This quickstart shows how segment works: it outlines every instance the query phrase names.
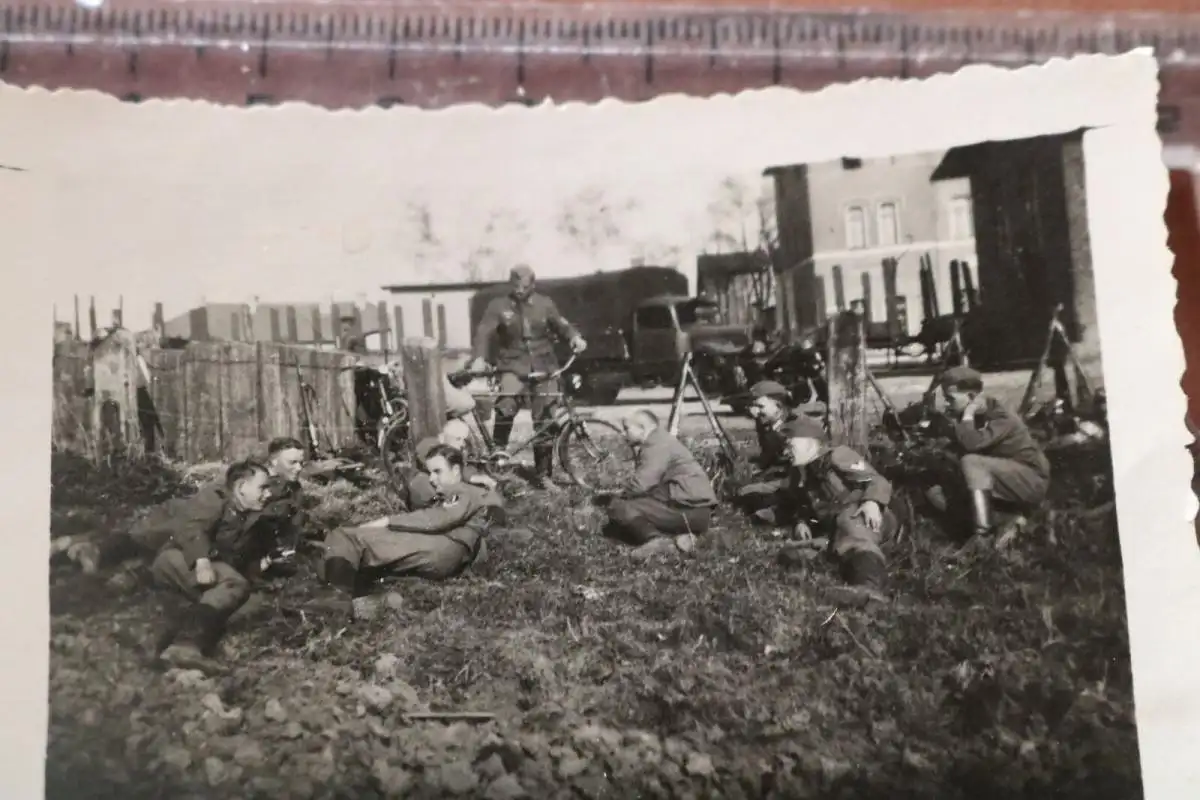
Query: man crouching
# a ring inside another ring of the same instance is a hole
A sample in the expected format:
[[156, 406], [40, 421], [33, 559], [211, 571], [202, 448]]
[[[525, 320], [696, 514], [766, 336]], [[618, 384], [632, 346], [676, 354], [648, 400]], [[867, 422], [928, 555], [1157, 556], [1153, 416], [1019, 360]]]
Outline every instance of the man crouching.
[[370, 587], [379, 579], [410, 576], [440, 581], [456, 576], [476, 562], [486, 551], [485, 539], [492, 524], [503, 512], [500, 496], [490, 489], [464, 482], [462, 452], [452, 447], [438, 444], [424, 459], [424, 466], [437, 496], [429, 506], [380, 519], [365, 525], [334, 530], [326, 537], [323, 576], [328, 586], [323, 596], [316, 599], [314, 608], [345, 614], [357, 620], [371, 619], [379, 611], [382, 597], [370, 595]]
[[270, 474], [265, 466], [249, 460], [233, 464], [227, 471], [223, 485], [186, 499], [186, 508], [174, 520], [167, 540], [150, 567], [155, 583], [182, 596], [188, 603], [171, 621], [156, 645], [156, 654], [166, 665], [215, 672], [221, 668], [211, 659], [231, 617], [251, 596], [251, 583], [244, 573], [256, 567], [274, 544], [270, 537], [262, 536], [258, 518], [268, 498]]
[[712, 511], [717, 501], [709, 478], [691, 451], [667, 431], [659, 427], [658, 416], [647, 410], [638, 410], [622, 420], [626, 437], [635, 450], [636, 471], [628, 488], [611, 499], [608, 510], [609, 519], [606, 535], [635, 546], [634, 555], [638, 558], [676, 549], [687, 552], [693, 549], [696, 535], [705, 533], [709, 529]]
[[[1045, 499], [1050, 485], [1050, 463], [1020, 417], [984, 394], [981, 374], [967, 367], [957, 366], [945, 371], [941, 380], [942, 393], [949, 413], [956, 418], [953, 435], [959, 450], [959, 475], [927, 491], [928, 499], [937, 510], [958, 516], [969, 503], [971, 517], [970, 532], [977, 536], [995, 534], [997, 546], [1003, 546], [1026, 525], [1026, 514], [1033, 512]], [[993, 520], [993, 509], [1006, 512], [1002, 521]], [[961, 502], [962, 489], [970, 496], [967, 503]]]

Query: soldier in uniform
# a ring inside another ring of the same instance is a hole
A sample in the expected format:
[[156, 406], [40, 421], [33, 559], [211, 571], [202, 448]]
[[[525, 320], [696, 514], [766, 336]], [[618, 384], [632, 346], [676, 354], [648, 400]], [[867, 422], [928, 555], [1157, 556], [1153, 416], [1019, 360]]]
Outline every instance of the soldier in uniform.
[[[953, 437], [959, 450], [958, 475], [930, 489], [926, 495], [935, 509], [957, 515], [963, 504], [958, 501], [964, 488], [968, 496], [972, 534], [996, 534], [997, 543], [1004, 543], [1023, 528], [1028, 514], [1045, 501], [1050, 481], [1050, 465], [1045, 455], [1020, 417], [1007, 409], [998, 401], [983, 394], [982, 374], [965, 366], [954, 366], [943, 373], [940, 383], [949, 415], [954, 418]], [[996, 526], [992, 513], [994, 504], [1006, 511], [1004, 521]]]
[[251, 595], [251, 580], [247, 577], [269, 553], [273, 542], [263, 534], [259, 516], [268, 499], [269, 472], [265, 466], [249, 460], [232, 464], [221, 484], [209, 486], [173, 509], [177, 512], [168, 530], [168, 537], [150, 568], [156, 584], [175, 593], [187, 602], [172, 617], [156, 645], [156, 655], [167, 665], [213, 672], [220, 668], [211, 660], [231, 615], [244, 605]]
[[[554, 336], [568, 340], [574, 353], [583, 352], [587, 343], [559, 312], [553, 300], [534, 290], [535, 276], [527, 265], [518, 265], [510, 273], [511, 291], [507, 296], [495, 298], [486, 308], [475, 335], [473, 370], [484, 370], [492, 336], [498, 336], [497, 370], [500, 374], [500, 396], [496, 403], [493, 438], [498, 449], [507, 446], [521, 399], [527, 399], [535, 424], [547, 419], [552, 413], [561, 389], [559, 381], [541, 381], [534, 384], [527, 379], [531, 372], [551, 372], [559, 367], [554, 349]], [[540, 442], [534, 446], [536, 483], [543, 488], [552, 489], [553, 442]]]
[[[64, 550], [86, 575], [141, 558], [148, 559], [157, 553], [169, 538], [179, 519], [187, 516], [195, 505], [192, 497], [176, 497], [152, 507], [125, 530], [112, 532], [101, 538], [83, 538], [65, 537], [52, 543], [52, 552]], [[308, 530], [309, 522], [303, 508], [304, 500], [298, 478], [306, 459], [305, 447], [295, 438], [281, 437], [269, 442], [264, 463], [269, 475], [265, 508], [255, 516], [256, 523], [263, 527], [261, 534], [271, 540], [272, 562], [284, 551], [294, 551]], [[277, 573], [289, 572], [285, 558], [279, 564], [263, 562], [262, 568]], [[222, 491], [220, 481], [200, 488], [199, 495]]]
[[693, 549], [696, 535], [705, 533], [710, 527], [712, 512], [717, 500], [708, 476], [691, 451], [660, 425], [657, 416], [648, 410], [633, 411], [623, 421], [625, 436], [636, 452], [636, 471], [627, 489], [611, 499], [608, 509], [609, 522], [607, 533], [611, 537], [635, 546], [634, 555], [640, 558], [662, 551], [679, 550], [688, 552]]
[[755, 399], [750, 408], [750, 413], [754, 419], [760, 454], [754, 459], [758, 468], [754, 480], [739, 488], [734, 503], [760, 523], [776, 526], [778, 534], [799, 522], [791, 505], [791, 494], [787, 491], [790, 474], [790, 465], [784, 457], [789, 427], [805, 416], [789, 407], [789, 394], [784, 386], [774, 381], [764, 380], [751, 387], [750, 392]]
[[372, 618], [378, 612], [382, 598], [371, 593], [371, 586], [380, 579], [408, 576], [439, 580], [455, 577], [482, 557], [486, 551], [485, 540], [492, 525], [502, 511], [502, 500], [496, 492], [464, 481], [462, 452], [439, 444], [425, 457], [424, 464], [437, 495], [435, 501], [426, 507], [382, 518], [362, 526], [334, 530], [326, 539], [323, 572], [327, 587], [324, 596], [316, 598], [314, 606], [359, 620]]

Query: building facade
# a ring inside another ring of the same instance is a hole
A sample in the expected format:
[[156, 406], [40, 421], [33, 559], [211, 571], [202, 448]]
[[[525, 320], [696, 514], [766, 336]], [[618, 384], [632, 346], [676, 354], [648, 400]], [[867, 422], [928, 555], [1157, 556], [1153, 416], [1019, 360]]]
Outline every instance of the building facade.
[[971, 325], [976, 328], [977, 358], [982, 364], [1036, 360], [1044, 348], [1054, 307], [1063, 306], [1060, 318], [1080, 360], [1098, 377], [1100, 344], [1087, 212], [1086, 177], [1083, 151], [1083, 130], [1065, 134], [970, 145], [949, 150], [934, 176], [936, 181], [955, 182], [968, 179], [972, 187], [972, 206], [978, 229], [980, 315]]
[[[766, 173], [774, 178], [782, 267], [778, 281], [778, 326], [795, 332], [821, 322], [827, 314], [848, 308], [853, 302], [867, 300], [869, 318], [877, 322], [890, 319], [898, 302], [905, 306], [907, 320], [901, 333], [916, 334], [924, 317], [920, 273], [923, 260], [931, 264], [940, 314], [950, 313], [952, 306], [951, 261], [965, 262], [975, 273], [976, 249], [970, 179], [931, 180], [945, 153], [937, 152], [868, 159], [844, 158], [837, 161], [770, 168]], [[896, 261], [895, 287], [885, 282], [884, 260]]]

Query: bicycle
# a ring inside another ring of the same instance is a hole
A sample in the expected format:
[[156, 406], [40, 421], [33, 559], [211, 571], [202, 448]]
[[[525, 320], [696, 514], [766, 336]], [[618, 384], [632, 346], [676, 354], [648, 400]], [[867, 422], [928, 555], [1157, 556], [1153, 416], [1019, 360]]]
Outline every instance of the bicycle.
[[[531, 445], [553, 439], [555, 456], [560, 466], [575, 485], [593, 491], [611, 491], [623, 486], [633, 461], [632, 449], [618, 426], [605, 420], [580, 414], [576, 409], [569, 393], [560, 391], [543, 395], [558, 398], [553, 414], [535, 422], [532, 435], [498, 448], [477, 407], [470, 412], [474, 421], [472, 440], [464, 456], [467, 463], [495, 478], [530, 464], [517, 461], [517, 455]], [[451, 386], [461, 389], [477, 378], [487, 378], [494, 388], [499, 371], [490, 369], [481, 371], [459, 370], [447, 376]], [[563, 366], [554, 371], [530, 373], [526, 378], [534, 392], [537, 386], [557, 379], [570, 369], [578, 356], [572, 355]]]

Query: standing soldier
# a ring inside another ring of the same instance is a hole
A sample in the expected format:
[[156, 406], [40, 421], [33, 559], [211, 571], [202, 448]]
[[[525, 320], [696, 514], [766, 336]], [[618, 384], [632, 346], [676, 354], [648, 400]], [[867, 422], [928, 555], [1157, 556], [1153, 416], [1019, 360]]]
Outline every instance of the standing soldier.
[[[554, 349], [555, 335], [569, 341], [573, 352], [580, 353], [586, 348], [586, 342], [569, 322], [561, 315], [552, 299], [534, 290], [535, 277], [531, 267], [519, 265], [510, 272], [511, 291], [508, 295], [494, 299], [487, 307], [475, 333], [473, 370], [484, 370], [492, 336], [498, 336], [497, 370], [500, 374], [499, 398], [496, 404], [493, 438], [498, 449], [507, 447], [521, 400], [527, 400], [535, 425], [551, 416], [561, 390], [559, 381], [540, 381], [534, 384], [527, 379], [531, 372], [551, 372], [559, 367]], [[553, 443], [548, 441], [534, 444], [536, 484], [543, 489], [552, 489]]]
[[[938, 511], [959, 511], [955, 489], [965, 489], [969, 497], [972, 532], [977, 535], [996, 533], [998, 546], [1003, 546], [1025, 526], [1025, 515], [1035, 509], [1045, 500], [1050, 480], [1050, 463], [1022, 420], [996, 400], [983, 395], [982, 374], [965, 366], [956, 366], [944, 371], [940, 383], [950, 416], [958, 418], [952, 432], [961, 456], [958, 461], [960, 475], [947, 486], [934, 486], [926, 495]], [[1003, 506], [1008, 513], [1003, 524], [996, 526], [992, 518], [993, 503]]]

